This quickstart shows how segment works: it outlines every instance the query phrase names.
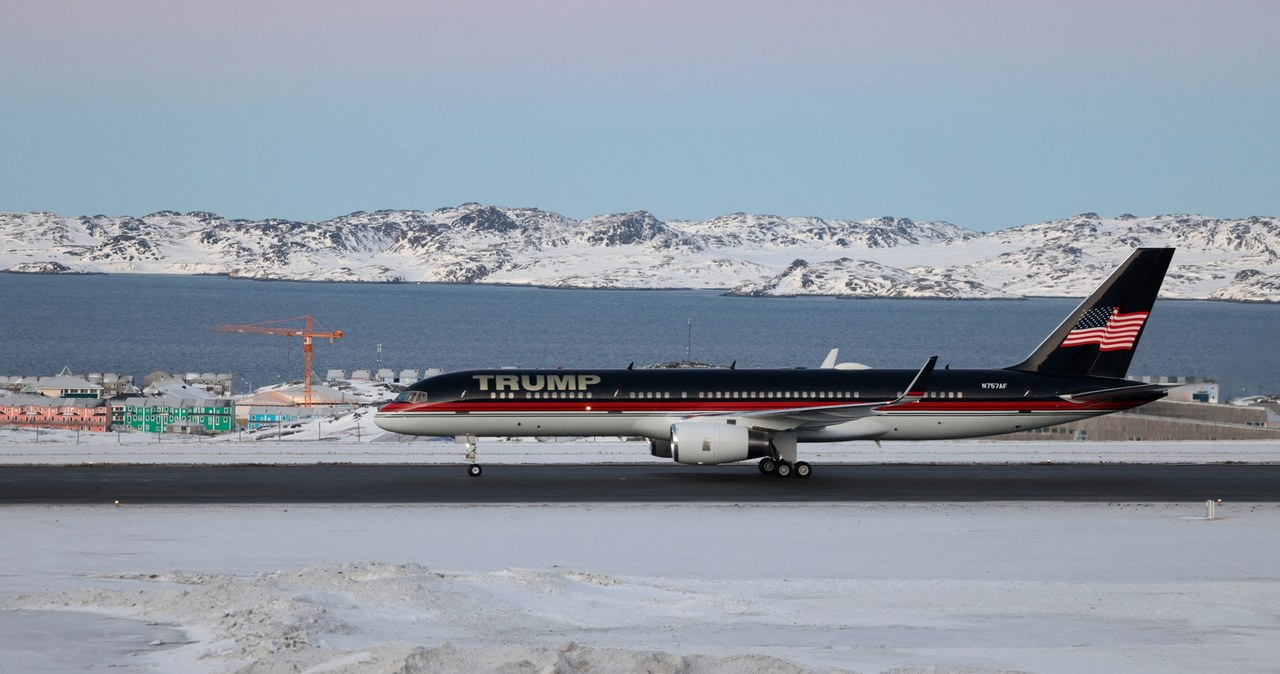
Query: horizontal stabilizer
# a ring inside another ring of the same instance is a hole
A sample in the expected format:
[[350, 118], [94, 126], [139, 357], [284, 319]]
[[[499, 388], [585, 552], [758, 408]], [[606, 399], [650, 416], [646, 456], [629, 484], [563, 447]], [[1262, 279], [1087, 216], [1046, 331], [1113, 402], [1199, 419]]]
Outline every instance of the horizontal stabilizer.
[[[1177, 384], [1138, 384], [1140, 385], [1127, 386], [1075, 394], [1063, 395], [1063, 399], [1073, 402], [1094, 402], [1132, 399], [1136, 397], [1150, 397], [1154, 399], [1163, 396], [1169, 389], [1177, 387]], [[1145, 394], [1153, 393], [1161, 393], [1162, 395], [1153, 397]]]

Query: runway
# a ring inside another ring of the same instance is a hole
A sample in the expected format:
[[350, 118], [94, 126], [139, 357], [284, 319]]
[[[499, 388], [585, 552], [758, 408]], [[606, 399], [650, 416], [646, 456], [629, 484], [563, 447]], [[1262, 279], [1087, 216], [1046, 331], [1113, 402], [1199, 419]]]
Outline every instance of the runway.
[[514, 504], [533, 503], [772, 503], [1056, 501], [1063, 502], [1196, 502], [1211, 499], [1239, 502], [1280, 502], [1280, 464], [1083, 464], [816, 465], [812, 479], [782, 479], [761, 475], [754, 465], [699, 467], [639, 465], [491, 465], [479, 479], [467, 476], [462, 465], [202, 465], [0, 466], [0, 504], [219, 504], [342, 503]]

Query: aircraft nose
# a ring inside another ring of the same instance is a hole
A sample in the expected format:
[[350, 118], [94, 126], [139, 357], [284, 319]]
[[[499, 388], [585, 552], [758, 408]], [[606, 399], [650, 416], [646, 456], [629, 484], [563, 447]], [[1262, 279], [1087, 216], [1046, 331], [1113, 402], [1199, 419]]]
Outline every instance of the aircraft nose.
[[402, 432], [401, 430], [404, 420], [394, 413], [387, 414], [381, 410], [375, 415], [373, 420], [376, 426], [384, 430], [392, 432]]

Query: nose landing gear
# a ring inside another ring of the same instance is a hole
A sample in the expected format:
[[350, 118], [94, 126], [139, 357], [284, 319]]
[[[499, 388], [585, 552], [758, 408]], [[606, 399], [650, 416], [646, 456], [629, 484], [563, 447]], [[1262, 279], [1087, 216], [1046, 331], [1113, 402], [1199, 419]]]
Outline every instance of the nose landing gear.
[[465, 458], [469, 463], [467, 470], [468, 475], [472, 477], [479, 477], [482, 473], [482, 466], [477, 461], [477, 440], [475, 436], [458, 436], [454, 438], [455, 443], [465, 445], [467, 450]]

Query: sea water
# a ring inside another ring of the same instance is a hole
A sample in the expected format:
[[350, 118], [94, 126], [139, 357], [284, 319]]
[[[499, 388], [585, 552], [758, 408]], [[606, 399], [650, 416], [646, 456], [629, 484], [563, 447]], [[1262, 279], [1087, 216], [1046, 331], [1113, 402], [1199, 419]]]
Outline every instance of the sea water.
[[[260, 282], [213, 276], [0, 274], [0, 375], [54, 375], [65, 366], [75, 373], [112, 372], [142, 377], [151, 372], [232, 372], [238, 390], [301, 379], [303, 356], [300, 337], [214, 332], [214, 324], [251, 324], [312, 314], [323, 331], [343, 331], [340, 340], [316, 340], [314, 370], [322, 377], [329, 369], [457, 369], [477, 367], [622, 367], [685, 359], [741, 367], [817, 367], [831, 348], [840, 348], [840, 359], [880, 367], [919, 368], [930, 355], [939, 355], [939, 367], [1003, 367], [1022, 360], [1078, 305], [1079, 299], [975, 300], [844, 300], [828, 298], [732, 298], [713, 290], [619, 291], [463, 285]], [[1280, 306], [1196, 301], [1159, 301], [1155, 307], [1129, 374], [1217, 377], [1225, 397], [1280, 392]], [[301, 319], [276, 324], [301, 328]]]

